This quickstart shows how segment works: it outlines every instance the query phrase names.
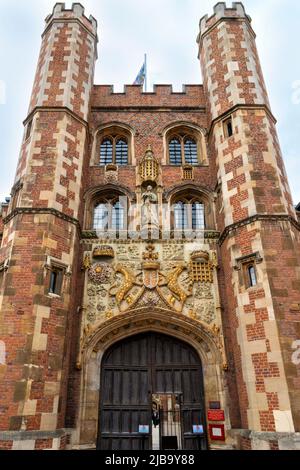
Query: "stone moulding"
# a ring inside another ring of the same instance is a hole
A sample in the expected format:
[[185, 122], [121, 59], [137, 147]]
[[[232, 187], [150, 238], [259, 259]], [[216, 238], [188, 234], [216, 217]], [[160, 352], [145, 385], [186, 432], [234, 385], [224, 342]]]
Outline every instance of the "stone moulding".
[[80, 229], [80, 225], [78, 219], [76, 219], [61, 212], [55, 209], [51, 208], [20, 208], [22, 207], [14, 209], [5, 219], [3, 219], [4, 224], [6, 224], [17, 215], [20, 214], [50, 214], [67, 221], [79, 227]]
[[132, 332], [132, 335], [136, 334], [137, 330], [148, 331], [160, 331], [164, 330], [167, 334], [184, 337], [196, 342], [206, 344], [206, 348], [216, 356], [216, 360], [221, 366], [224, 372], [229, 370], [226, 355], [221, 328], [214, 324], [210, 326], [199, 320], [194, 320], [176, 312], [158, 307], [154, 308], [149, 316], [149, 307], [129, 310], [125, 313], [117, 315], [103, 323], [98, 324], [93, 327], [86, 328], [80, 340], [80, 348], [77, 360], [77, 364], [76, 368], [80, 370], [92, 352], [97, 352], [98, 348], [104, 345], [108, 347], [116, 341], [125, 337]]
[[[95, 241], [95, 243], [99, 243], [99, 239], [106, 243], [109, 241], [109, 237], [105, 238], [98, 238], [96, 232], [92, 230], [85, 230], [81, 232], [81, 240], [88, 240]], [[203, 231], [203, 238], [206, 240], [219, 240], [220, 232], [212, 230]], [[119, 243], [131, 241], [135, 242], [140, 241], [144, 243], [146, 240], [138, 237], [140, 233], [136, 232], [137, 236], [136, 237], [118, 238], [114, 239]], [[164, 242], [164, 241], [168, 242], [173, 241], [177, 243], [181, 241], [184, 242], [188, 242], [192, 240], [198, 240], [197, 238], [193, 239], [187, 238], [183, 238], [182, 240], [178, 240], [173, 238], [173, 232], [170, 232], [170, 239], [163, 239], [159, 238], [159, 241]]]

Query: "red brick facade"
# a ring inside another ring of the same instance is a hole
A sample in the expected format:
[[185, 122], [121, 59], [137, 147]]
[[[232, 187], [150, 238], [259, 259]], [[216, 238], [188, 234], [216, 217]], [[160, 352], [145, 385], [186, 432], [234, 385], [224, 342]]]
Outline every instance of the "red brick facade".
[[[207, 375], [220, 376], [221, 390], [214, 390], [213, 379], [207, 378], [206, 399], [215, 400], [218, 392], [226, 412], [226, 443], [248, 450], [259, 448], [272, 449], [293, 448], [295, 432], [300, 432], [300, 365], [291, 358], [300, 339], [300, 226], [292, 201], [276, 131], [256, 48], [251, 22], [240, 2], [229, 8], [218, 2], [211, 18], [205, 17], [200, 21], [199, 54], [204, 80], [203, 85], [186, 85], [182, 93], [174, 93], [170, 85], [156, 85], [152, 93], [143, 93], [139, 85], [126, 86], [123, 93], [114, 93], [112, 87], [93, 84], [94, 65], [97, 58], [97, 24], [94, 18], [86, 18], [80, 3], [67, 10], [59, 3], [47, 18], [11, 202], [3, 206], [0, 218], [1, 247], [0, 252], [0, 339], [5, 347], [5, 358], [0, 365], [0, 449], [19, 449], [21, 436], [27, 449], [61, 449], [84, 445], [95, 446], [95, 420], [87, 404], [99, 399], [85, 385], [90, 365], [83, 365], [98, 350], [95, 344], [88, 354], [89, 344], [98, 333], [96, 326], [85, 323], [87, 291], [90, 287], [82, 263], [98, 243], [92, 233], [91, 214], [98, 195], [118, 191], [128, 196], [131, 203], [138, 202], [143, 188], [140, 180], [139, 163], [150, 148], [160, 168], [157, 192], [160, 204], [171, 204], [173, 195], [199, 192], [206, 205], [206, 231], [204, 244], [193, 248], [208, 251], [211, 261], [215, 252], [214, 325], [197, 320], [197, 312], [182, 309], [181, 317], [187, 332], [193, 321], [200, 334], [219, 335], [215, 355], [222, 354], [223, 365]], [[193, 168], [193, 178], [184, 180], [182, 167], [169, 164], [168, 137], [175, 128], [197, 132], [202, 150], [202, 163]], [[130, 159], [127, 165], [117, 167], [117, 179], [109, 180], [106, 167], [99, 165], [99, 135], [110, 128], [124, 130], [130, 137]], [[63, 271], [62, 295], [48, 294], [52, 266], [59, 266]], [[111, 303], [99, 328], [110, 338], [118, 335], [121, 327], [110, 327], [111, 316], [117, 322], [117, 315], [110, 313]], [[256, 267], [257, 285], [249, 287], [246, 273], [249, 263]], [[233, 135], [226, 135], [225, 122], [229, 117], [232, 123]], [[281, 433], [289, 433], [289, 443], [280, 444]], [[157, 250], [168, 251], [165, 245], [157, 239]], [[239, 438], [235, 440], [236, 430], [242, 430]]]

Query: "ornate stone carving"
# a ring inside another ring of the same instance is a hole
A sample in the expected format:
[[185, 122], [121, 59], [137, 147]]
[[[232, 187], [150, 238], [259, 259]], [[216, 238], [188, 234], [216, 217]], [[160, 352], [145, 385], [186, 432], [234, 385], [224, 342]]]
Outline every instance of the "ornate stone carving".
[[[210, 348], [206, 340], [212, 341], [215, 347], [220, 353], [220, 360], [222, 357], [222, 367], [224, 371], [228, 370], [223, 338], [220, 327], [215, 324], [209, 326], [200, 321], [194, 322], [195, 313], [191, 311], [189, 317], [185, 317], [185, 324], [180, 323], [184, 317], [174, 313], [173, 323], [169, 321], [168, 316], [165, 316], [167, 310], [158, 307], [153, 305], [154, 318], [141, 317], [141, 313], [134, 309], [129, 312], [130, 319], [125, 323], [120, 323], [120, 316], [115, 317], [112, 312], [108, 311], [105, 315], [108, 321], [113, 322], [110, 331], [100, 337], [97, 342], [99, 348], [108, 341], [111, 341], [123, 332], [128, 332], [128, 325], [133, 329], [144, 326], [149, 326], [155, 324], [160, 329], [170, 330], [174, 331], [174, 325], [178, 332], [197, 341], [206, 352], [209, 352]], [[87, 346], [93, 339], [101, 327], [100, 323], [93, 325], [89, 325], [84, 328], [80, 340], [80, 349], [77, 361], [77, 368], [81, 370], [82, 356]], [[149, 292], [151, 301], [156, 303], [153, 292]], [[105, 322], [102, 331], [107, 331], [108, 322]]]
[[212, 287], [210, 283], [205, 283], [197, 282], [194, 286], [194, 298], [197, 299], [212, 299], [213, 297], [212, 291]]
[[118, 166], [113, 164], [107, 164], [105, 168], [105, 173], [104, 180], [106, 184], [111, 183], [117, 183], [118, 181]]
[[179, 244], [166, 244], [164, 245], [163, 246], [163, 259], [166, 260], [183, 260], [184, 256], [184, 250], [183, 245]]
[[88, 297], [99, 296], [103, 298], [105, 298], [107, 295], [107, 290], [101, 285], [90, 284], [87, 290], [87, 293]]
[[214, 302], [208, 301], [210, 302], [207, 302], [203, 303], [202, 307], [201, 318], [205, 323], [210, 324], [216, 319], [215, 307]]
[[119, 263], [115, 268], [115, 272], [123, 275], [124, 279], [122, 279], [120, 284], [120, 278], [117, 277], [115, 284], [111, 287], [109, 293], [116, 297], [117, 304], [120, 306], [122, 301], [125, 300], [131, 289], [136, 285], [143, 285], [137, 281], [134, 273]]
[[[187, 267], [182, 263], [174, 266], [170, 273], [163, 275], [164, 280], [159, 283], [160, 286], [164, 286], [166, 285], [173, 295], [175, 299], [182, 303], [182, 307], [188, 297], [192, 295], [192, 290], [186, 291], [181, 287], [178, 281], [178, 278]], [[174, 303], [173, 301], [172, 299], [172, 303]]]
[[92, 281], [96, 284], [105, 284], [109, 283], [112, 275], [112, 269], [110, 265], [106, 263], [96, 263], [92, 266], [91, 266], [88, 272], [89, 277], [91, 281]]
[[116, 255], [119, 261], [120, 260], [127, 260], [140, 259], [140, 249], [139, 245], [135, 245], [134, 243], [133, 245], [127, 244], [123, 244], [125, 245], [121, 245], [117, 246]]
[[90, 268], [91, 266], [91, 259], [89, 254], [86, 254], [84, 257], [82, 265], [82, 270], [86, 270]]
[[222, 355], [223, 361], [222, 367], [224, 371], [228, 371], [229, 369], [228, 363], [227, 361], [224, 343], [223, 335], [222, 335], [220, 326], [213, 324], [210, 328], [215, 338], [215, 342]]
[[107, 311], [105, 316], [107, 320], [111, 320], [109, 319], [113, 318], [114, 314], [112, 310], [108, 310], [110, 311]]
[[142, 181], [151, 181], [156, 182], [158, 178], [159, 174], [159, 164], [157, 160], [155, 158], [152, 150], [150, 146], [149, 147], [139, 166], [139, 174]]
[[193, 181], [194, 179], [194, 167], [191, 165], [184, 165], [182, 168], [182, 180], [188, 180]]
[[192, 253], [191, 257], [190, 266], [190, 275], [193, 282], [213, 283], [213, 270], [214, 266], [212, 262], [210, 261], [209, 257], [209, 253], [202, 251], [197, 251]]
[[96, 320], [96, 313], [94, 309], [95, 308], [93, 308], [89, 305], [87, 313], [87, 319], [90, 323], [94, 323]]
[[156, 306], [160, 305], [161, 301], [160, 297], [159, 296], [156, 292], [150, 291], [146, 291], [139, 303], [140, 306]]
[[100, 303], [98, 303], [97, 306], [97, 310], [99, 313], [103, 313], [106, 309], [106, 306], [104, 304]]

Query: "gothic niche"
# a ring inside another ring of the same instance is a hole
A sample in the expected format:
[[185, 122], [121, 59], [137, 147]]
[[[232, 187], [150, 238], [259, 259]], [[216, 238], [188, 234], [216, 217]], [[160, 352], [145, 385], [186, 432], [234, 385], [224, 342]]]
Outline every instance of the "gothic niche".
[[159, 164], [155, 157], [150, 146], [139, 165], [139, 174], [141, 198], [141, 236], [145, 239], [157, 238], [159, 235], [159, 200], [158, 196], [159, 188], [159, 181], [160, 173]]

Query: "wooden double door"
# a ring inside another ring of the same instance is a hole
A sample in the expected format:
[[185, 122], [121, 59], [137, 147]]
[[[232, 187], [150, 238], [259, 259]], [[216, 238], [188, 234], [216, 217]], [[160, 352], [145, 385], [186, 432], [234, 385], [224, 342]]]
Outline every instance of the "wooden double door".
[[[173, 395], [179, 403], [180, 415], [181, 448], [187, 450], [206, 449], [205, 409], [204, 402], [202, 366], [199, 357], [192, 347], [178, 339], [161, 334], [152, 332], [127, 338], [115, 344], [105, 353], [102, 363], [100, 393], [99, 430], [97, 448], [104, 450], [131, 450], [152, 449], [152, 429], [153, 408], [152, 396], [157, 395]], [[193, 433], [193, 425], [204, 425], [204, 435], [200, 437]], [[139, 432], [144, 427], [145, 434]]]

